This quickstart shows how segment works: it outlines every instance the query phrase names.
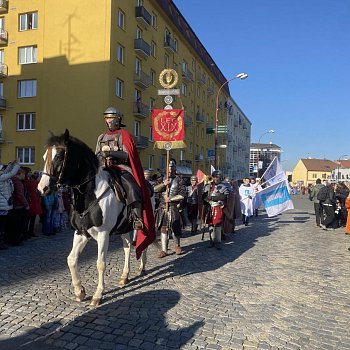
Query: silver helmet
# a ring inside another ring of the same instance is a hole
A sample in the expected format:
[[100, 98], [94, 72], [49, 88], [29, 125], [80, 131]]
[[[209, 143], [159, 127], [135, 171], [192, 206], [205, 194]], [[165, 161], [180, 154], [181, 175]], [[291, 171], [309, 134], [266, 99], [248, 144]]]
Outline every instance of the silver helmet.
[[123, 114], [116, 108], [112, 106], [110, 106], [103, 112], [104, 118], [110, 117], [108, 118], [117, 118], [119, 121], [119, 125], [120, 127], [124, 127], [127, 126], [122, 123], [122, 118]]

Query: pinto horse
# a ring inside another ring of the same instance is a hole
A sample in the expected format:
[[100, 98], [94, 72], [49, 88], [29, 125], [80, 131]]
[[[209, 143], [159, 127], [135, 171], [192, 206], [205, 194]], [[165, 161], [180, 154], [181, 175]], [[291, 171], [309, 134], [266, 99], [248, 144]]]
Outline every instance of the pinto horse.
[[[120, 191], [114, 191], [111, 186], [111, 174], [107, 171], [99, 168], [97, 157], [89, 147], [81, 141], [69, 135], [69, 131], [67, 129], [63, 135], [50, 137], [47, 144], [47, 149], [44, 155], [44, 167], [41, 179], [38, 185], [38, 189], [43, 196], [52, 192], [57, 186], [68, 186], [73, 189], [74, 201], [71, 216], [71, 224], [75, 229], [72, 249], [67, 259], [68, 264], [71, 274], [76, 300], [80, 302], [85, 298], [86, 294], [79, 277], [77, 265], [79, 257], [91, 236], [97, 241], [98, 247], [97, 269], [98, 273], [98, 285], [91, 301], [91, 306], [99, 306], [104, 288], [104, 278], [106, 267], [106, 259], [109, 242], [109, 236], [112, 230], [122, 235], [123, 245], [125, 256], [124, 269], [118, 285], [123, 286], [128, 282], [130, 266], [131, 232], [125, 231], [125, 222], [127, 215], [127, 208]], [[146, 255], [145, 249], [140, 257], [141, 263], [139, 269], [139, 275], [145, 273]], [[124, 227], [124, 232], [117, 231]]]

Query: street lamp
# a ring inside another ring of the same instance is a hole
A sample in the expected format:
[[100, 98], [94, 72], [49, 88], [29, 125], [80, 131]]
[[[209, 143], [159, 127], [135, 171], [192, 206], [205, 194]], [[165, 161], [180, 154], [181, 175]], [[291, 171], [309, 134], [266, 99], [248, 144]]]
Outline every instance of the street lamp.
[[239, 73], [233, 78], [226, 80], [220, 87], [217, 93], [216, 100], [216, 105], [215, 124], [215, 135], [214, 154], [214, 168], [217, 169], [218, 162], [217, 161], [217, 157], [218, 139], [218, 125], [219, 119], [218, 121], [219, 103], [219, 95], [223, 87], [231, 81], [237, 79], [243, 80], [247, 78], [249, 74], [243, 73]]
[[344, 157], [348, 158], [347, 157], [349, 156], [345, 154], [346, 155], [343, 155], [338, 158], [338, 162], [337, 175], [337, 182], [339, 182], [339, 178], [340, 172], [339, 173], [340, 165], [340, 160]]
[[[259, 175], [259, 168], [260, 154], [261, 150], [262, 149], [258, 148], [257, 163], [257, 176], [256, 176], [258, 179]], [[270, 133], [274, 133], [275, 131], [271, 129], [272, 130], [269, 130], [260, 135], [258, 143], [258, 147], [259, 147], [261, 140], [261, 138], [265, 135]]]

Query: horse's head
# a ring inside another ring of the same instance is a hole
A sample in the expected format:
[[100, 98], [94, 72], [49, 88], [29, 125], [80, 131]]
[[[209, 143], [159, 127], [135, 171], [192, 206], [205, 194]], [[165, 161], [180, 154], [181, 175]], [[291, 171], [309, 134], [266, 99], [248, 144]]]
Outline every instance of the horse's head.
[[98, 169], [98, 159], [94, 153], [86, 144], [74, 137], [70, 136], [69, 131], [66, 129], [65, 133], [59, 136], [51, 136], [47, 143], [47, 148], [43, 157], [44, 159], [44, 167], [41, 179], [38, 185], [38, 189], [44, 196], [50, 193], [57, 187], [63, 185], [79, 186], [85, 183], [87, 179], [92, 180]]
[[40, 181], [38, 187], [39, 192], [43, 195], [47, 195], [57, 188], [57, 186], [63, 184], [62, 182], [65, 169], [67, 162], [68, 155], [69, 135], [69, 131], [66, 129], [65, 133], [60, 136], [51, 136], [48, 141], [46, 151], [43, 156], [44, 162], [44, 167]]

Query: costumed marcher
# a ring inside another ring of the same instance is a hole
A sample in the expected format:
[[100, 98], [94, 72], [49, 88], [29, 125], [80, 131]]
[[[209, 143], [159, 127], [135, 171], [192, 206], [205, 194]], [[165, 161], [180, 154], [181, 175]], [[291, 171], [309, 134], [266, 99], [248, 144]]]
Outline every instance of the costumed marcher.
[[261, 179], [259, 178], [252, 178], [250, 181], [250, 183], [254, 190], [253, 201], [253, 208], [254, 214], [257, 218], [259, 209], [262, 204], [262, 203], [260, 195], [256, 195], [257, 193], [258, 192], [262, 190], [261, 181]]
[[234, 231], [235, 209], [235, 201], [236, 193], [234, 192], [231, 179], [228, 177], [226, 177], [223, 182], [227, 187], [229, 191], [225, 208], [224, 209], [224, 217], [222, 235], [222, 240], [226, 240], [226, 235], [231, 233]]
[[122, 113], [114, 107], [108, 107], [104, 113], [104, 119], [108, 129], [98, 137], [96, 148], [96, 154], [100, 161], [101, 166], [112, 169], [117, 172], [126, 196], [126, 204], [131, 214], [133, 222], [133, 228], [135, 233], [133, 239], [135, 245], [136, 241], [136, 254], [139, 259], [142, 252], [148, 245], [154, 241], [155, 237], [154, 216], [146, 182], [144, 177], [142, 165], [133, 139], [129, 132], [121, 128], [126, 126], [122, 122]]
[[198, 187], [197, 185], [198, 181], [196, 176], [191, 176], [190, 180], [191, 184], [191, 185], [187, 186], [186, 191], [186, 197], [187, 213], [191, 226], [191, 235], [195, 235], [197, 232], [198, 209]]
[[144, 172], [144, 176], [146, 181], [147, 187], [148, 185], [148, 190], [151, 201], [152, 207], [153, 212], [154, 212], [155, 206], [154, 186], [155, 183], [151, 180], [151, 172], [149, 169], [145, 169]]
[[167, 254], [169, 235], [172, 233], [175, 244], [175, 253], [179, 256], [182, 252], [180, 241], [182, 233], [180, 211], [181, 204], [186, 194], [186, 188], [181, 177], [176, 175], [176, 162], [172, 159], [169, 163], [169, 178], [164, 180], [161, 184], [156, 185], [154, 188], [155, 193], [161, 193], [159, 206], [156, 210], [155, 216], [156, 228], [160, 229], [161, 237], [161, 245], [162, 249], [158, 256], [160, 258], [164, 258]]
[[247, 227], [249, 223], [249, 219], [253, 214], [253, 203], [252, 199], [255, 194], [254, 189], [250, 184], [250, 180], [248, 177], [244, 177], [243, 182], [239, 188], [239, 192], [241, 199], [241, 209], [243, 224]]
[[224, 208], [227, 202], [227, 197], [229, 193], [229, 189], [225, 184], [221, 182], [222, 173], [219, 169], [212, 172], [212, 181], [204, 187], [203, 196], [203, 201], [206, 208], [205, 211], [205, 223], [208, 224], [209, 230], [210, 243], [210, 247], [215, 247], [220, 250], [221, 241], [222, 237], [222, 228], [224, 217]]

